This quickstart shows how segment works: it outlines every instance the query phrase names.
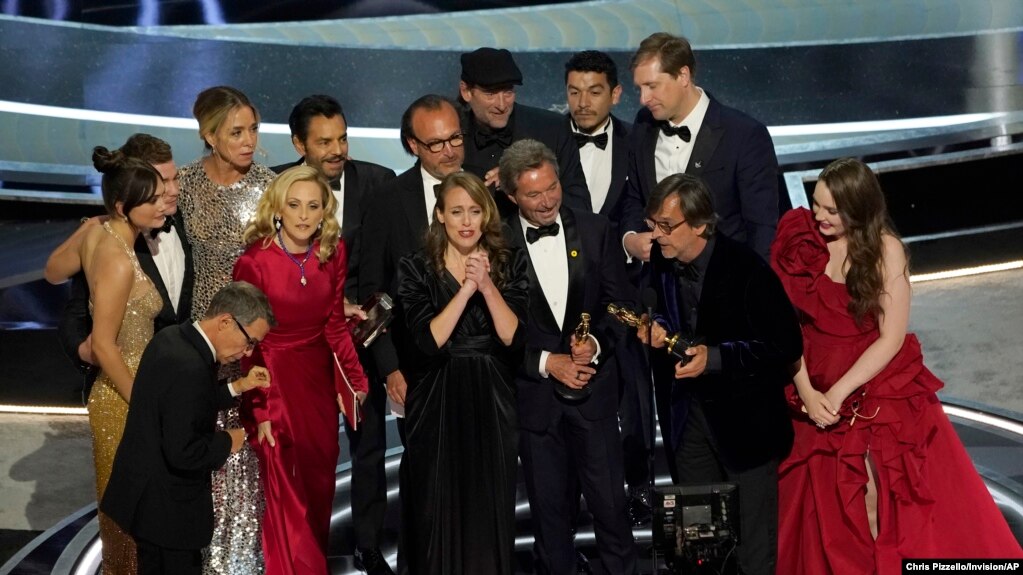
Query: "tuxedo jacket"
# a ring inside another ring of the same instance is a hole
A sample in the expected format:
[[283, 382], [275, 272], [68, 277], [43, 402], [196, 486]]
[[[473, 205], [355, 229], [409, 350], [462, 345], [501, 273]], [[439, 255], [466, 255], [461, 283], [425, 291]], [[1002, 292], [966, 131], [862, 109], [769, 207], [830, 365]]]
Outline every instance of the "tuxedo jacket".
[[[563, 203], [569, 207], [589, 211], [593, 209], [579, 157], [578, 147], [574, 139], [564, 128], [564, 119], [557, 113], [515, 103], [508, 125], [512, 133], [512, 142], [524, 139], [535, 139], [546, 145], [558, 158], [559, 176], [563, 191]], [[476, 134], [479, 127], [470, 109], [463, 109], [462, 126], [466, 127], [464, 169], [481, 177], [488, 171], [497, 166], [504, 149], [495, 142], [481, 149], [476, 145]], [[518, 212], [516, 207], [502, 192], [495, 192], [495, 200], [502, 216], [509, 217]]]
[[[714, 209], [719, 217], [717, 228], [725, 235], [747, 245], [767, 261], [780, 213], [778, 190], [778, 164], [772, 139], [762, 123], [739, 111], [722, 105], [708, 93], [710, 103], [697, 137], [685, 172], [702, 178], [710, 188]], [[630, 137], [630, 153], [628, 182], [618, 212], [621, 233], [636, 231], [649, 231], [643, 221], [646, 216], [646, 203], [657, 183], [654, 155], [660, 124], [644, 107], [637, 114]]]
[[[360, 270], [360, 228], [366, 206], [370, 199], [382, 185], [395, 177], [393, 170], [374, 163], [348, 159], [343, 169], [345, 188], [343, 196], [341, 236], [346, 246], [348, 257], [348, 272], [346, 280], [345, 295], [349, 301], [359, 303], [357, 287]], [[289, 168], [304, 164], [304, 158], [299, 158], [297, 161], [272, 167], [271, 170], [278, 174]]]
[[[746, 246], [718, 232], [704, 277], [694, 333], [708, 346], [715, 346], [720, 350], [721, 370], [713, 373], [708, 371], [694, 379], [674, 380], [672, 392], [672, 445], [680, 445], [689, 403], [695, 398], [699, 399], [723, 460], [732, 470], [741, 471], [784, 456], [792, 445], [793, 432], [783, 389], [792, 377], [791, 368], [802, 356], [802, 336], [796, 314], [777, 277], [765, 261]], [[658, 319], [671, 334], [682, 330], [676, 281], [671, 265], [655, 245], [651, 258], [654, 285], [658, 293]], [[661, 350], [653, 350], [652, 361], [660, 380], [673, 373], [676, 360]]]
[[[170, 217], [180, 239], [185, 259], [182, 283], [177, 312], [175, 312], [166, 286], [154, 260], [148, 244], [142, 234], [138, 236], [134, 245], [134, 251], [141, 267], [157, 289], [163, 302], [163, 306], [154, 321], [154, 331], [159, 331], [168, 326], [187, 322], [191, 319], [194, 282], [194, 268], [191, 248], [180, 213]], [[58, 328], [58, 336], [65, 352], [75, 363], [84, 368], [89, 367], [82, 363], [78, 355], [78, 347], [92, 332], [92, 321], [89, 309], [90, 291], [83, 271], [72, 277], [71, 291]]]
[[100, 509], [132, 536], [162, 547], [181, 550], [198, 549], [210, 544], [213, 528], [213, 510], [210, 474], [224, 464], [230, 452], [231, 442], [229, 433], [216, 430], [217, 411], [234, 404], [226, 385], [217, 385], [215, 357], [194, 324], [170, 326], [156, 334], [144, 352], [137, 371], [124, 430]]
[[[362, 226], [360, 242], [363, 246], [362, 263], [358, 281], [359, 302], [378, 292], [388, 293], [397, 303], [398, 273], [398, 263], [402, 257], [418, 250], [423, 246], [428, 223], [420, 164], [418, 160], [412, 167], [383, 185], [366, 206]], [[377, 338], [369, 348], [380, 376], [386, 376], [399, 368], [399, 359], [407, 361], [407, 354], [399, 354], [396, 348], [407, 343], [407, 334], [402, 317], [395, 317], [391, 322], [388, 330]], [[395, 311], [400, 315], [400, 305]]]
[[[623, 194], [628, 175], [629, 143], [629, 134], [632, 128], [632, 124], [621, 120], [612, 114], [610, 118], [613, 126], [611, 139], [612, 147], [612, 157], [611, 180], [606, 199], [598, 213], [608, 218], [613, 218], [617, 206]], [[573, 137], [571, 115], [565, 114], [565, 125], [570, 137]]]
[[[608, 304], [624, 305], [633, 310], [635, 302], [625, 276], [620, 246], [611, 229], [610, 222], [602, 216], [562, 206], [560, 212], [566, 246], [565, 258], [568, 266], [568, 289], [567, 306], [563, 326], [559, 328], [540, 284], [531, 257], [528, 268], [530, 285], [525, 357], [524, 364], [516, 373], [519, 424], [524, 428], [536, 432], [545, 431], [553, 420], [561, 400], [554, 390], [555, 378], [542, 378], [539, 372], [540, 352], [570, 353], [570, 337], [580, 322], [580, 314], [584, 312], [591, 314], [591, 334], [598, 340], [601, 350], [597, 366], [597, 374], [590, 381], [591, 395], [577, 404], [581, 414], [591, 421], [613, 416], [618, 412], [618, 372], [615, 361], [615, 349], [625, 333], [624, 326], [607, 313]], [[506, 219], [510, 243], [529, 253], [520, 218], [516, 214]]]

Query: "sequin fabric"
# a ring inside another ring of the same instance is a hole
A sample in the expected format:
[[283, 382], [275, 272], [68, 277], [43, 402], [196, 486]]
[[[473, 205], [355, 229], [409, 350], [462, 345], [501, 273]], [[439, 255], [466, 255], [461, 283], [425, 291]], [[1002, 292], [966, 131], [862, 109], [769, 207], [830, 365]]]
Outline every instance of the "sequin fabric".
[[[270, 169], [254, 163], [243, 179], [230, 186], [219, 185], [209, 179], [200, 159], [179, 169], [180, 205], [189, 239], [192, 246], [195, 277], [192, 316], [196, 320], [202, 316], [216, 291], [231, 281], [234, 264], [244, 249], [242, 235], [247, 224], [254, 216], [259, 199], [275, 175]], [[239, 452], [230, 456], [224, 466], [212, 474], [212, 489], [214, 508], [214, 530], [211, 544], [203, 553], [203, 575], [257, 575], [264, 572], [260, 525], [264, 509], [264, 500], [259, 479], [257, 458], [249, 446], [245, 445]], [[236, 407], [218, 414], [218, 428], [241, 427]], [[236, 379], [239, 373], [235, 363], [221, 368], [219, 377]]]
[[[153, 336], [155, 319], [164, 305], [155, 287], [142, 270], [134, 253], [106, 222], [103, 228], [118, 241], [131, 261], [134, 271], [133, 282], [126, 305], [125, 312], [116, 341], [126, 365], [133, 375], [137, 370], [143, 351]], [[109, 377], [101, 372], [97, 378], [88, 399], [88, 411], [93, 440], [93, 451], [97, 490], [97, 501], [101, 501], [111, 474], [114, 457], [123, 432], [129, 404], [118, 393]], [[102, 573], [106, 575], [135, 574], [137, 570], [136, 548], [132, 538], [103, 513], [99, 513], [99, 523], [102, 546]]]

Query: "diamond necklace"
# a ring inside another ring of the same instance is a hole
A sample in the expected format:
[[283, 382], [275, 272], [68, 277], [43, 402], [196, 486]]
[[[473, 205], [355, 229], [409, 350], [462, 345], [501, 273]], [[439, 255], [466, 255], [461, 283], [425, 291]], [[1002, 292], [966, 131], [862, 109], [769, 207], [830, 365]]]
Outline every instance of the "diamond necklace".
[[313, 246], [313, 242], [311, 241], [302, 260], [300, 261], [293, 255], [289, 251], [284, 244], [280, 228], [278, 229], [277, 234], [278, 241], [285, 255], [299, 267], [301, 276], [300, 279], [301, 286], [307, 286], [307, 280], [305, 274], [304, 266], [310, 257]]

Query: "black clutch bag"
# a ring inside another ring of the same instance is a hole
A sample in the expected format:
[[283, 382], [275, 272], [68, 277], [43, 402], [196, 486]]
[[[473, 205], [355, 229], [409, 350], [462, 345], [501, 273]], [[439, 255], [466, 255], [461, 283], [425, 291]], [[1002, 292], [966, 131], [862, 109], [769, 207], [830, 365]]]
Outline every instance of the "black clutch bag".
[[363, 303], [361, 307], [366, 313], [369, 318], [359, 321], [352, 330], [353, 343], [358, 347], [368, 347], [386, 328], [393, 318], [393, 300], [385, 293], [379, 292], [374, 294]]

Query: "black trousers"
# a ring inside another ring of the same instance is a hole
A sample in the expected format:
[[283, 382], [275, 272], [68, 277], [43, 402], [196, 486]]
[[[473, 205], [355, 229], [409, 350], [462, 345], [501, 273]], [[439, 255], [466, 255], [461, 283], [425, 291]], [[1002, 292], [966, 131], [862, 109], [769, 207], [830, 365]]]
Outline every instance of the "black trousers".
[[188, 550], [171, 549], [158, 546], [140, 539], [136, 539], [139, 575], [201, 575], [202, 569], [202, 558], [200, 549]]
[[691, 403], [680, 444], [676, 452], [676, 464], [680, 484], [728, 482], [737, 483], [739, 491], [740, 543], [737, 550], [739, 568], [744, 575], [774, 575], [777, 558], [778, 486], [777, 472], [779, 461], [774, 459], [753, 468], [742, 470], [730, 469], [721, 462], [717, 446], [711, 433], [699, 401], [694, 398]]
[[587, 421], [576, 407], [561, 404], [560, 413], [543, 433], [520, 429], [520, 452], [534, 526], [536, 565], [538, 573], [555, 575], [576, 574], [577, 555], [574, 544], [573, 479], [577, 480], [593, 520], [599, 559], [607, 573], [630, 575], [636, 572], [636, 550], [628, 517], [623, 474], [620, 432], [616, 415], [596, 421]]
[[[345, 429], [352, 453], [351, 505], [357, 548], [371, 549], [380, 547], [387, 502], [387, 491], [385, 465], [385, 455], [387, 447], [386, 429], [387, 397], [385, 385], [381, 378], [373, 378], [362, 410], [363, 416], [358, 430], [351, 429], [346, 422]], [[398, 418], [398, 425], [401, 444], [405, 444], [403, 425], [404, 419]]]

